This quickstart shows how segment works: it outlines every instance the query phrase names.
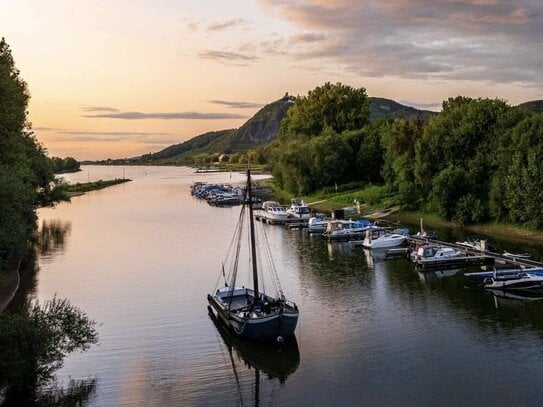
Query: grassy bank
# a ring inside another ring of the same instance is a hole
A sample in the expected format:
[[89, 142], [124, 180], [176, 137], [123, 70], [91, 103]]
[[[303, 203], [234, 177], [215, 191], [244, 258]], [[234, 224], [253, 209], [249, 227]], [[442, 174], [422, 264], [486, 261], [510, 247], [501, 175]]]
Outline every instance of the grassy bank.
[[[386, 187], [377, 185], [347, 184], [338, 187], [338, 191], [325, 191], [303, 196], [304, 200], [314, 209], [321, 212], [330, 213], [333, 208], [354, 207], [357, 199], [361, 204], [361, 217], [371, 217], [378, 212], [391, 208], [396, 204], [394, 197], [388, 191]], [[486, 235], [514, 241], [520, 243], [526, 242], [543, 248], [543, 231], [528, 229], [520, 226], [508, 224], [488, 223], [461, 227], [434, 214], [425, 212], [399, 211], [385, 217], [394, 222], [403, 222], [411, 224], [418, 224], [423, 217], [424, 225], [427, 229], [440, 228], [460, 228], [474, 235]], [[265, 181], [265, 185], [271, 189], [274, 199], [285, 203], [290, 201], [292, 194], [280, 188], [271, 179]]]
[[70, 196], [75, 196], [83, 194], [90, 191], [102, 189], [110, 186], [120, 184], [131, 181], [132, 180], [124, 178], [124, 179], [117, 178], [112, 180], [101, 180], [92, 182], [71, 184], [67, 184], [65, 191]]
[[[358, 183], [349, 184], [338, 186], [337, 191], [335, 187], [329, 190], [323, 190], [315, 193], [302, 196], [305, 202], [314, 209], [321, 212], [330, 213], [334, 208], [352, 207], [359, 201], [362, 212], [362, 216], [370, 214], [382, 209], [391, 207], [395, 205], [394, 197], [388, 191], [386, 187], [377, 185], [369, 185]], [[272, 179], [263, 181], [263, 184], [271, 189], [274, 199], [278, 200], [285, 203], [289, 202], [293, 195], [277, 186]]]
[[[464, 230], [476, 235], [486, 235], [518, 242], [528, 242], [533, 245], [543, 247], [543, 231], [533, 230], [510, 224], [486, 223], [484, 224], [470, 225], [460, 227]], [[413, 212], [401, 211], [390, 216], [389, 219], [402, 222], [406, 222], [414, 224], [418, 223], [421, 218], [423, 218], [424, 226], [429, 229], [438, 227], [453, 228], [461, 228], [452, 222], [443, 219], [433, 214], [422, 212]]]

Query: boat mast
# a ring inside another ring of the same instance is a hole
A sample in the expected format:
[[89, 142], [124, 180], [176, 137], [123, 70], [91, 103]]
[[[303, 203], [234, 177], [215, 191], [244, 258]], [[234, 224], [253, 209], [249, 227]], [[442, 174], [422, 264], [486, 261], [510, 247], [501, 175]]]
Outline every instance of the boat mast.
[[253, 286], [255, 298], [258, 300], [259, 293], [258, 280], [257, 259], [256, 255], [255, 234], [254, 226], [253, 209], [253, 201], [252, 194], [250, 173], [250, 169], [248, 167], [247, 172], [247, 200], [246, 204], [248, 205], [249, 209], [250, 236], [251, 244], [252, 268], [253, 272]]

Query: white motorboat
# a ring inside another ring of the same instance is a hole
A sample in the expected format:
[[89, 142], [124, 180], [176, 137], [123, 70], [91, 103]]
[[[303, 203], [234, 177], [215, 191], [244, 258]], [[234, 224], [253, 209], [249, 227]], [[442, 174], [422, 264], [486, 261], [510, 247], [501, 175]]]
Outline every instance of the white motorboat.
[[286, 221], [289, 219], [289, 215], [286, 210], [284, 206], [281, 206], [278, 202], [274, 201], [265, 201], [262, 205], [262, 209], [261, 211], [262, 217], [266, 220], [271, 223], [281, 223]]
[[364, 236], [367, 230], [372, 227], [372, 223], [366, 220], [362, 219], [357, 221], [349, 220], [329, 220], [324, 235], [330, 240], [352, 240], [359, 239]]
[[515, 290], [531, 290], [543, 288], [543, 276], [527, 273], [529, 272], [521, 272], [514, 275], [510, 275], [506, 277], [495, 275], [493, 277], [489, 278], [484, 281], [484, 287], [488, 289]]
[[290, 207], [286, 211], [291, 218], [295, 218], [303, 220], [308, 220], [310, 217], [310, 209], [301, 198], [292, 198]]
[[307, 229], [309, 233], [322, 233], [326, 231], [326, 228], [328, 224], [328, 220], [325, 214], [321, 213], [318, 213], [313, 216], [309, 218], [308, 223]]
[[373, 249], [394, 247], [402, 245], [406, 241], [407, 237], [404, 235], [391, 232], [385, 228], [371, 228], [366, 231], [365, 237], [362, 245], [367, 248]]
[[450, 247], [445, 247], [437, 245], [433, 245], [425, 245], [418, 247], [417, 251], [412, 251], [410, 255], [412, 261], [418, 261], [427, 262], [449, 258], [459, 257], [464, 254], [460, 251]]

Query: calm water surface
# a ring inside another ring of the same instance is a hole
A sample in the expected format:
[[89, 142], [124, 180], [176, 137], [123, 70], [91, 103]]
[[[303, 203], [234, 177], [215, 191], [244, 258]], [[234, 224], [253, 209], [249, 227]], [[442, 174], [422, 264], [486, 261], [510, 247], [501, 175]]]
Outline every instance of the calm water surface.
[[[298, 303], [301, 313], [295, 341], [282, 351], [270, 350], [234, 340], [219, 329], [208, 316], [206, 294], [214, 290], [240, 208], [216, 208], [190, 197], [189, 186], [194, 180], [242, 182], [243, 174], [194, 174], [187, 168], [125, 167], [125, 174], [132, 182], [85, 194], [55, 208], [40, 210], [40, 226], [48, 244], [38, 256], [39, 271], [33, 296], [42, 300], [65, 296], [99, 322], [100, 345], [85, 353], [70, 356], [58, 376], [65, 384], [71, 379], [98, 379], [92, 405], [98, 406], [373, 405], [431, 406], [486, 405], [540, 405], [543, 397], [543, 303], [496, 298], [492, 294], [464, 287], [462, 277], [418, 274], [405, 259], [389, 260], [346, 244], [327, 244], [322, 238], [265, 224], [286, 296]], [[82, 172], [66, 176], [73, 182], [122, 177], [123, 168], [87, 166]]]

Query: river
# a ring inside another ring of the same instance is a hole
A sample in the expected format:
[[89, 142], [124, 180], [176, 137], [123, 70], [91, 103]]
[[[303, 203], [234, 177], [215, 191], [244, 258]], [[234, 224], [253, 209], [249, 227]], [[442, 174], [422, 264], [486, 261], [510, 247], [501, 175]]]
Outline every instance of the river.
[[28, 295], [41, 301], [57, 296], [67, 298], [99, 323], [100, 345], [68, 357], [57, 376], [60, 381], [96, 379], [96, 387], [89, 406], [186, 406], [289, 405], [295, 406], [382, 405], [421, 406], [538, 405], [543, 398], [543, 301], [520, 301], [496, 297], [482, 290], [467, 288], [461, 276], [421, 275], [404, 259], [384, 260], [348, 244], [328, 244], [319, 236], [312, 236], [278, 226], [265, 225], [285, 295], [297, 303], [301, 311], [295, 341], [282, 350], [251, 346], [226, 336], [208, 316], [206, 295], [214, 289], [238, 217], [239, 207], [215, 208], [190, 196], [189, 187], [193, 181], [241, 183], [244, 175], [227, 173], [197, 174], [184, 167], [106, 167], [84, 166], [81, 172], [65, 176], [73, 182], [126, 176], [131, 182], [73, 198], [71, 203], [38, 211], [43, 240], [37, 259], [39, 268], [34, 287]]

